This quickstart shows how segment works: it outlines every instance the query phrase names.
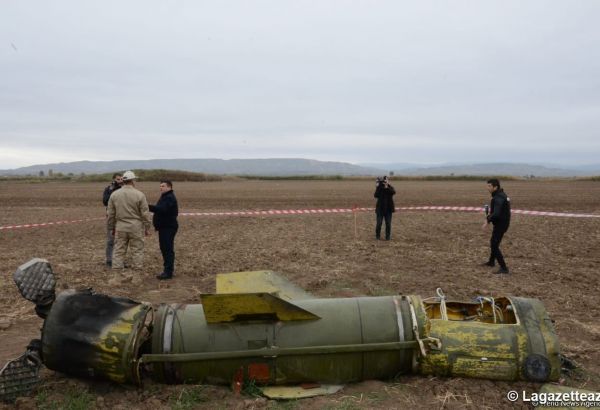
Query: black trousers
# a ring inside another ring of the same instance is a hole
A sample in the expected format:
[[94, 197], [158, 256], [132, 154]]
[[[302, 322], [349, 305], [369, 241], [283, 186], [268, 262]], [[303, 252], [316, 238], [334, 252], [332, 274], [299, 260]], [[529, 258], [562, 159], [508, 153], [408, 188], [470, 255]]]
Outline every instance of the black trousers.
[[175, 259], [174, 246], [174, 241], [178, 228], [177, 227], [173, 228], [163, 228], [159, 229], [158, 233], [159, 237], [159, 244], [163, 259], [164, 269], [164, 273], [172, 275], [174, 272], [174, 263]]
[[381, 229], [383, 220], [385, 219], [385, 238], [389, 241], [391, 234], [391, 230], [392, 212], [386, 213], [376, 213], [376, 229], [375, 231], [377, 240], [381, 238]]
[[492, 264], [497, 260], [501, 268], [506, 268], [506, 264], [502, 254], [499, 247], [501, 241], [503, 237], [506, 232], [506, 229], [494, 226], [490, 242], [491, 253], [489, 261]]

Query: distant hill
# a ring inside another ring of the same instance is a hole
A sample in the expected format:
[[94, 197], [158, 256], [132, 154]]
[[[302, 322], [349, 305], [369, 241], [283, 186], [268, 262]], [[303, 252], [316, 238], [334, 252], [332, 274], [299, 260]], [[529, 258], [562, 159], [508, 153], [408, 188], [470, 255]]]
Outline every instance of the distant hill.
[[403, 175], [430, 175], [434, 176], [441, 175], [483, 175], [487, 176], [492, 175], [526, 176], [545, 177], [572, 177], [585, 175], [585, 173], [573, 170], [568, 170], [560, 168], [549, 168], [544, 166], [524, 164], [500, 163], [493, 163], [489, 164], [476, 164], [456, 165], [432, 167], [414, 169], [406, 169], [400, 172]]
[[81, 161], [65, 163], [57, 163], [36, 165], [9, 170], [0, 170], [0, 175], [37, 175], [41, 172], [47, 173], [51, 169], [53, 173], [74, 174], [98, 174], [116, 172], [131, 169], [165, 169], [223, 175], [274, 176], [329, 175], [359, 176], [384, 174], [382, 170], [341, 162], [331, 162], [293, 158], [273, 158], [269, 159], [233, 159], [229, 160], [215, 159], [162, 159], [140, 160], [100, 161]]
[[521, 163], [496, 163], [474, 164], [450, 164], [435, 166], [422, 165], [405, 163], [371, 163], [367, 164], [360, 164], [395, 172], [396, 175], [411, 176], [453, 176], [467, 175], [478, 176], [503, 175], [521, 177], [529, 176], [542, 177], [572, 177], [600, 175], [600, 164], [594, 165], [585, 165], [577, 167], [574, 166], [568, 167], [537, 165]]
[[49, 169], [56, 173], [79, 175], [83, 174], [103, 174], [133, 169], [152, 169], [175, 170], [218, 175], [263, 176], [330, 176], [334, 175], [349, 176], [364, 176], [383, 175], [392, 172], [399, 176], [485, 176], [496, 175], [522, 177], [575, 177], [600, 175], [600, 164], [566, 167], [511, 163], [461, 164], [448, 164], [436, 166], [405, 163], [385, 163], [353, 164], [342, 162], [333, 162], [294, 158], [268, 158], [264, 159], [166, 159], [103, 161], [84, 161], [36, 165], [8, 170], [0, 170], [0, 176], [10, 176], [37, 175], [43, 171], [47, 176]]

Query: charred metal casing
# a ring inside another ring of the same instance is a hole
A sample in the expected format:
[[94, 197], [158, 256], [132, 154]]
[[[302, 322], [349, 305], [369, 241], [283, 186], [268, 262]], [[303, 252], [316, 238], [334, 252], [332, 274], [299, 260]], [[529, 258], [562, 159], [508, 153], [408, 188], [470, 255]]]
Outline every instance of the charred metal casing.
[[124, 298], [117, 298], [94, 293], [90, 290], [77, 291], [68, 290], [59, 294], [46, 317], [42, 331], [42, 353], [44, 364], [50, 369], [77, 376], [102, 378], [121, 383], [140, 383], [140, 377], [137, 371], [140, 344], [144, 341], [147, 330], [144, 325], [147, 315], [151, 310], [151, 306]]

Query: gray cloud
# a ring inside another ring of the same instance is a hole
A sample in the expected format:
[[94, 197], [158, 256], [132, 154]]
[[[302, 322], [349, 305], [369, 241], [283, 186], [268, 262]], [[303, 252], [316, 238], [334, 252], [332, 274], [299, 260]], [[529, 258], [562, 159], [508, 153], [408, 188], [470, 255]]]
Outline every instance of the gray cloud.
[[591, 1], [569, 2], [547, 1], [447, 2], [346, 1], [94, 2], [64, 1], [58, 3], [6, 1], [0, 20], [0, 169], [41, 162], [169, 157], [309, 157], [319, 159], [364, 162], [427, 162], [504, 160], [563, 163], [597, 162], [600, 124], [600, 30], [596, 24], [600, 3]]

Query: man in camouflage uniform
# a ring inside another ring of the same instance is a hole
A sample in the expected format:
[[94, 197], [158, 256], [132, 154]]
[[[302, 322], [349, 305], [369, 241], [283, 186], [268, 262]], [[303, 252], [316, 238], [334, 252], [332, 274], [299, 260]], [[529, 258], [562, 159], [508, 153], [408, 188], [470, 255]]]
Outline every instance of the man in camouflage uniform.
[[151, 222], [147, 200], [144, 194], [138, 190], [134, 188], [134, 181], [136, 177], [132, 171], [128, 171], [123, 174], [123, 187], [117, 191], [113, 192], [110, 196], [108, 204], [108, 227], [114, 231], [115, 239], [112, 266], [113, 269], [123, 269], [126, 254], [129, 248], [129, 255], [133, 269], [142, 269], [143, 265], [144, 241], [144, 235], [150, 235]]

